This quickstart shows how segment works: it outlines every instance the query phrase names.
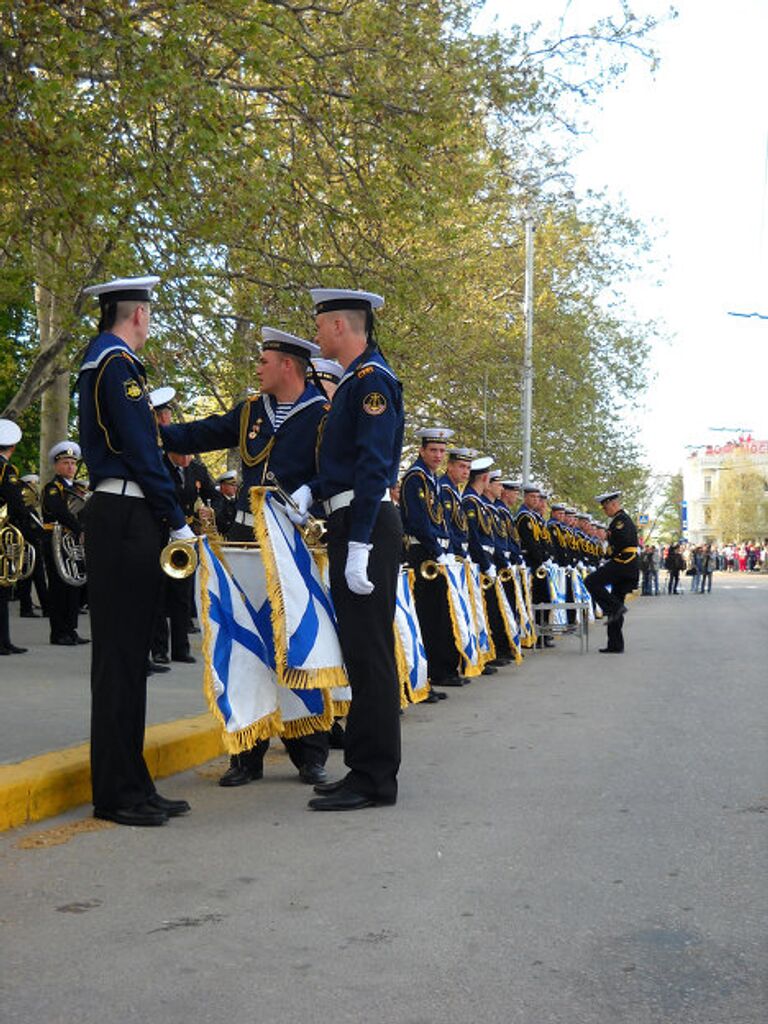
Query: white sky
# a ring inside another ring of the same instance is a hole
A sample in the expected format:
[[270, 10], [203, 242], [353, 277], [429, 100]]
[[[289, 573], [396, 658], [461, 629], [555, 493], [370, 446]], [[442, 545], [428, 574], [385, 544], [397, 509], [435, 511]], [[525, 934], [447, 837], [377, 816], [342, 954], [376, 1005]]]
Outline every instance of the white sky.
[[[678, 18], [663, 25], [651, 38], [662, 64], [653, 76], [646, 65], [636, 61], [619, 88], [602, 97], [599, 108], [588, 114], [593, 131], [573, 165], [577, 193], [593, 187], [625, 200], [632, 215], [651, 227], [663, 276], [661, 288], [641, 280], [632, 283], [627, 297], [641, 316], [664, 320], [670, 340], [654, 342], [652, 359], [657, 378], [636, 421], [653, 471], [674, 472], [682, 466], [687, 444], [724, 443], [733, 434], [708, 432], [711, 427], [749, 428], [755, 438], [768, 439], [768, 320], [734, 318], [727, 311], [768, 313], [768, 209], [765, 186], [768, 163], [768, 0], [677, 0]], [[567, 11], [566, 32], [586, 27], [599, 16], [618, 12], [616, 0], [488, 0], [485, 15], [497, 14], [499, 26], [539, 22], [554, 35], [561, 16]], [[666, 8], [662, 0], [637, 0], [633, 6], [637, 14], [661, 14]], [[477, 27], [489, 24], [483, 16]]]

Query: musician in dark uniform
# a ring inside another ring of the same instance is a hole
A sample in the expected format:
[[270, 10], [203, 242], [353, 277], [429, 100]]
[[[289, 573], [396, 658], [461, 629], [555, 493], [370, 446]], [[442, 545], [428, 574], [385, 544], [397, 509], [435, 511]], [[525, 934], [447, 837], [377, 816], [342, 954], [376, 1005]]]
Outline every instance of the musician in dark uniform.
[[[495, 542], [492, 512], [483, 496], [488, 483], [493, 460], [492, 456], [482, 456], [471, 461], [467, 484], [462, 495], [462, 506], [467, 520], [468, 536], [468, 552], [470, 560], [478, 567], [480, 574], [496, 581], [497, 570], [494, 562]], [[492, 661], [488, 661], [483, 668], [483, 675], [495, 674], [499, 667]]]
[[[532, 603], [549, 603], [550, 597], [547, 577], [537, 576], [537, 572], [550, 557], [551, 553], [545, 532], [545, 524], [539, 509], [541, 494], [539, 487], [531, 483], [523, 486], [523, 501], [516, 518], [516, 526], [520, 542], [520, 547], [527, 566], [531, 571], [531, 591]], [[537, 648], [554, 647], [553, 638], [539, 636], [536, 642]], [[539, 610], [535, 612], [535, 620], [540, 626], [548, 617], [548, 613]]]
[[50, 635], [51, 645], [74, 646], [91, 642], [77, 634], [77, 630], [80, 601], [80, 588], [64, 580], [57, 569], [53, 549], [53, 528], [57, 523], [74, 535], [79, 540], [83, 530], [80, 516], [83, 508], [82, 493], [75, 488], [73, 483], [81, 453], [79, 445], [69, 439], [55, 444], [49, 452], [49, 459], [54, 469], [54, 477], [43, 489], [41, 501], [41, 512], [45, 530], [44, 543], [44, 554], [48, 580]]
[[79, 436], [93, 491], [85, 517], [85, 539], [92, 645], [91, 682], [91, 768], [95, 816], [126, 825], [163, 825], [169, 818], [190, 810], [185, 800], [169, 800], [156, 792], [143, 756], [146, 704], [146, 677], [152, 631], [161, 579], [159, 557], [169, 528], [174, 539], [193, 539], [164, 464], [156, 420], [150, 403], [144, 367], [138, 356], [149, 335], [151, 290], [159, 281], [158, 277], [118, 280], [84, 289], [84, 294], [98, 295], [101, 308], [99, 334], [91, 340], [79, 371]]
[[402, 477], [400, 491], [400, 510], [404, 533], [404, 543], [407, 563], [414, 571], [414, 602], [427, 658], [429, 683], [431, 687], [429, 702], [436, 702], [442, 694], [433, 690], [435, 686], [462, 686], [458, 671], [459, 654], [456, 649], [451, 621], [446, 578], [441, 571], [432, 579], [424, 578], [420, 570], [424, 562], [447, 563], [449, 559], [450, 535], [439, 490], [438, 470], [445, 457], [446, 443], [454, 432], [441, 426], [419, 430], [420, 445], [418, 458]]
[[402, 387], [376, 343], [373, 311], [383, 305], [384, 299], [372, 293], [316, 288], [312, 293], [319, 342], [323, 357], [339, 360], [344, 370], [326, 422], [319, 454], [319, 473], [312, 485], [293, 495], [303, 512], [314, 499], [322, 499], [327, 520], [330, 583], [343, 654], [353, 699], [347, 719], [344, 759], [349, 773], [341, 780], [314, 787], [321, 795], [308, 803], [316, 811], [351, 810], [396, 802], [400, 749], [400, 690], [395, 655], [393, 624], [402, 539], [400, 513], [391, 500], [390, 489], [396, 484], [402, 444], [404, 421]]
[[[169, 450], [181, 453], [203, 452], [239, 447], [242, 464], [242, 486], [237, 497], [234, 521], [227, 538], [234, 541], [254, 541], [253, 516], [250, 509], [250, 488], [272, 484], [274, 478], [285, 491], [290, 491], [312, 479], [317, 471], [316, 455], [321, 429], [330, 405], [314, 384], [306, 381], [309, 359], [320, 351], [314, 343], [271, 327], [262, 329], [262, 351], [258, 368], [261, 392], [239, 403], [230, 412], [182, 424], [172, 424], [161, 428], [163, 442]], [[329, 745], [327, 731], [282, 740], [301, 780], [308, 784], [324, 781]], [[240, 786], [262, 777], [264, 756], [269, 746], [269, 740], [259, 740], [251, 750], [232, 756], [229, 769], [218, 782], [224, 787]]]
[[213, 505], [215, 512], [217, 530], [222, 537], [227, 538], [234, 523], [237, 509], [238, 486], [238, 473], [234, 470], [227, 470], [216, 479], [217, 498]]
[[[624, 653], [623, 622], [627, 609], [624, 603], [625, 597], [637, 587], [639, 578], [638, 536], [635, 524], [621, 506], [621, 491], [612, 491], [598, 496], [596, 500], [601, 506], [605, 514], [612, 518], [608, 527], [608, 559], [585, 579], [585, 585], [590, 594], [605, 614], [607, 627], [607, 646], [600, 649], [600, 653]], [[611, 592], [606, 589], [606, 584], [610, 584]]]
[[[15, 588], [19, 601], [19, 618], [40, 618], [34, 606], [32, 596], [33, 583], [43, 618], [48, 616], [48, 590], [44, 558], [42, 534], [37, 529], [32, 544], [35, 550], [35, 563], [33, 573], [18, 583]], [[37, 474], [31, 473], [21, 476], [22, 492], [24, 503], [30, 512], [39, 515], [40, 497], [39, 493], [40, 479]]]
[[[6, 521], [20, 530], [26, 542], [32, 542], [35, 534], [28, 510], [23, 501], [22, 488], [16, 468], [10, 461], [15, 448], [22, 436], [22, 431], [14, 421], [0, 418], [0, 508], [5, 507], [7, 515]], [[0, 586], [0, 656], [26, 653], [27, 649], [14, 645], [10, 640], [9, 610], [10, 586]]]

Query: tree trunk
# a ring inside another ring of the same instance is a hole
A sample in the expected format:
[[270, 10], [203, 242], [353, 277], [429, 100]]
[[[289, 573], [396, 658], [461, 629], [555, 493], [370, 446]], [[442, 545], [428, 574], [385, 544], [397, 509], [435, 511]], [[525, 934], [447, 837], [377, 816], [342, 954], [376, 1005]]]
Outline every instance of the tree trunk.
[[[51, 476], [51, 469], [48, 456], [49, 449], [59, 441], [68, 439], [69, 433], [70, 395], [70, 374], [63, 371], [42, 395], [40, 423], [40, 474], [43, 482]], [[59, 335], [61, 323], [59, 304], [56, 296], [43, 286], [36, 286], [35, 293], [41, 352], [46, 350]]]

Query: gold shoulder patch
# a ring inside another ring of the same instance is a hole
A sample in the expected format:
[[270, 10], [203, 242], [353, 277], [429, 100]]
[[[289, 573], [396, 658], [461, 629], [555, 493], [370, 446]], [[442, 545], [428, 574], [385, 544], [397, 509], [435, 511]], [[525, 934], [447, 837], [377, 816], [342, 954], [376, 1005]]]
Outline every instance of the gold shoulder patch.
[[138, 401], [143, 395], [143, 390], [140, 384], [133, 378], [130, 378], [124, 382], [124, 393], [127, 398], [132, 401]]
[[374, 368], [371, 366], [365, 366], [357, 371], [357, 377], [361, 379], [370, 374], [374, 372]]
[[58, 489], [56, 485], [54, 484], [53, 484], [49, 486], [47, 490], [49, 495], [54, 495], [56, 494]]
[[618, 522], [614, 524], [616, 529], [621, 529], [624, 527], [624, 523], [622, 521], [618, 521]]
[[363, 399], [362, 407], [365, 412], [370, 415], [380, 415], [387, 409], [387, 400], [380, 392], [371, 392]]

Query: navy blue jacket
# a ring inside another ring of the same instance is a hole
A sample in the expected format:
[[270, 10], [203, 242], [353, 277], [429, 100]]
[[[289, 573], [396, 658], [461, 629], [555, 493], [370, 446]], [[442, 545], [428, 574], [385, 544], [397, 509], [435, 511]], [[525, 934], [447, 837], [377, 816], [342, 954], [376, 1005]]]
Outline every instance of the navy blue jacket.
[[447, 551], [446, 541], [450, 538], [440, 497], [437, 479], [428, 469], [421, 459], [417, 458], [415, 462], [406, 472], [401, 480], [400, 501], [400, 510], [405, 534], [414, 537], [425, 550], [428, 558], [437, 559], [439, 555]]
[[311, 487], [315, 498], [326, 499], [349, 490], [354, 491], [349, 520], [349, 540], [368, 543], [382, 498], [397, 481], [404, 427], [402, 386], [379, 350], [368, 348], [347, 367], [334, 396], [322, 437], [319, 455], [319, 472]]
[[467, 517], [462, 504], [461, 492], [446, 474], [439, 481], [439, 489], [450, 540], [449, 552], [459, 557], [467, 557], [469, 544], [469, 533]]
[[118, 478], [136, 482], [142, 488], [146, 501], [159, 520], [166, 520], [171, 529], [178, 529], [185, 525], [185, 518], [163, 460], [163, 450], [154, 413], [150, 403], [144, 367], [136, 354], [121, 338], [104, 331], [90, 342], [79, 372], [79, 438], [92, 490], [106, 478]]
[[477, 564], [482, 572], [487, 572], [493, 562], [494, 546], [493, 514], [484, 501], [472, 486], [468, 485], [463, 492], [462, 503], [467, 518], [469, 535], [469, 555], [472, 561]]
[[242, 485], [237, 496], [237, 510], [250, 511], [250, 487], [270, 485], [266, 472], [272, 472], [283, 489], [290, 492], [314, 479], [317, 471], [316, 453], [322, 423], [329, 409], [329, 403], [313, 384], [308, 384], [279, 427], [275, 428], [275, 411], [277, 403], [274, 396], [263, 394], [248, 398], [223, 415], [213, 415], [198, 421], [161, 427], [162, 440], [167, 450], [181, 455], [238, 447], [242, 463]]

